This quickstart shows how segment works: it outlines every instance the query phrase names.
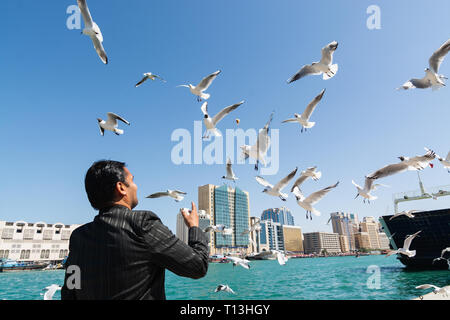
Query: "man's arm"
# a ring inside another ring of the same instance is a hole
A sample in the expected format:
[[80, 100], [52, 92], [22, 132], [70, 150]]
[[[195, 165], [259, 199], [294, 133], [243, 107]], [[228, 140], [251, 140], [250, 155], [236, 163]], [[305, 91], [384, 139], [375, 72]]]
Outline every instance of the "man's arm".
[[[198, 215], [197, 218], [197, 226], [193, 223], [189, 223], [189, 237], [188, 244], [186, 244], [178, 238], [155, 216], [145, 215], [142, 226], [143, 237], [148, 245], [152, 263], [167, 269], [180, 276], [197, 279], [206, 275], [208, 267], [208, 262], [209, 250], [206, 236], [202, 230], [198, 227]], [[196, 212], [195, 203], [193, 206], [190, 218], [195, 220]], [[190, 214], [184, 213], [183, 216]]]

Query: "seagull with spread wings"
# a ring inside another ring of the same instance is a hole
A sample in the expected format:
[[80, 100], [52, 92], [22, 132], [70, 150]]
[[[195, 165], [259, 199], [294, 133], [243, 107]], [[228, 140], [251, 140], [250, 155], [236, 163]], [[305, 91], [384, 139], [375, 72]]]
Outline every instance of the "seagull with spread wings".
[[[207, 106], [208, 106], [208, 102], [206, 101], [202, 104], [201, 109], [202, 113], [203, 111], [204, 117], [204, 123], [206, 127], [206, 131], [211, 133], [215, 136], [220, 137], [221, 133], [217, 130], [216, 125], [227, 115], [244, 103], [244, 101], [228, 106], [224, 108], [212, 118], [209, 116]], [[206, 133], [203, 137], [203, 138], [207, 138]]]
[[321, 51], [322, 55], [320, 62], [313, 62], [312, 64], [303, 66], [297, 73], [287, 80], [287, 83], [291, 83], [304, 77], [308, 75], [318, 75], [323, 74], [323, 79], [327, 80], [335, 76], [338, 70], [338, 64], [332, 64], [333, 60], [333, 54], [338, 46], [338, 42], [334, 41], [323, 47]]
[[165, 80], [159, 76], [150, 72], [142, 74], [144, 76], [135, 86], [135, 87], [139, 87], [142, 84], [149, 79], [151, 80], [155, 80], [157, 78], [161, 80], [162, 82], [166, 82], [166, 80]]
[[48, 286], [44, 289], [42, 289], [46, 291], [44, 294], [44, 300], [53, 300], [53, 297], [56, 292], [61, 290], [61, 286], [55, 284], [51, 284], [53, 285]]
[[374, 200], [378, 198], [377, 197], [370, 194], [370, 192], [376, 190], [377, 186], [382, 186], [387, 187], [386, 185], [380, 184], [373, 184], [374, 179], [370, 179], [366, 177], [365, 179], [365, 183], [364, 188], [363, 188], [357, 184], [352, 180], [352, 184], [357, 188], [358, 192], [355, 198], [355, 199], [359, 196], [360, 196], [364, 198], [363, 203], [367, 198], [368, 203], [370, 203], [370, 200]]
[[274, 186], [267, 181], [263, 178], [259, 176], [254, 177], [258, 183], [265, 187], [265, 189], [261, 192], [263, 192], [269, 195], [278, 197], [285, 202], [288, 197], [288, 194], [284, 193], [282, 193], [282, 189], [289, 183], [289, 181], [293, 179], [296, 173], [298, 168], [295, 168], [294, 170], [281, 180]]
[[303, 194], [297, 186], [294, 187], [293, 192], [297, 200], [297, 204], [306, 210], [306, 217], [308, 220], [308, 212], [309, 214], [310, 220], [312, 220], [312, 216], [311, 213], [313, 213], [317, 216], [320, 216], [321, 213], [312, 206], [320, 201], [325, 195], [333, 189], [336, 188], [339, 183], [339, 180], [337, 183], [315, 192], [306, 197]]
[[419, 210], [406, 210], [398, 213], [396, 213], [388, 220], [391, 220], [402, 215], [404, 215], [408, 217], [409, 218], [414, 218], [414, 215], [411, 213], [419, 212]]
[[256, 144], [251, 146], [247, 145], [240, 146], [242, 153], [245, 159], [250, 157], [256, 159], [255, 170], [258, 170], [259, 162], [262, 162], [264, 166], [266, 165], [265, 156], [270, 146], [271, 141], [269, 135], [269, 130], [271, 122], [273, 118], [273, 113], [272, 113], [269, 120], [266, 124], [263, 129], [260, 130], [257, 139]]
[[219, 70], [215, 72], [202, 79], [202, 81], [196, 86], [191, 85], [193, 84], [181, 85], [177, 86], [180, 87], [185, 87], [189, 88], [191, 93], [197, 96], [197, 101], [202, 101], [202, 99], [207, 100], [210, 96], [211, 95], [203, 92], [207, 90], [213, 81], [219, 74], [222, 70]]
[[80, 10], [85, 24], [85, 28], [83, 29], [82, 34], [89, 36], [93, 42], [94, 47], [98, 55], [104, 64], [108, 64], [108, 59], [106, 53], [102, 44], [103, 40], [103, 37], [99, 27], [93, 20], [87, 5], [86, 0], [77, 0], [78, 6]]
[[220, 284], [220, 286], [219, 284], [215, 290], [215, 292], [218, 292], [223, 291], [228, 292], [234, 294], [236, 293], [229, 287], [229, 285]]
[[175, 199], [176, 202], [178, 202], [182, 201], [187, 193], [177, 190], [168, 190], [165, 192], [160, 192], [154, 193], [146, 197], [147, 198], [156, 198], [165, 197], [167, 196]]
[[443, 86], [445, 86], [443, 79], [447, 79], [445, 76], [438, 74], [440, 66], [446, 56], [450, 50], [450, 38], [437, 50], [435, 51], [429, 59], [429, 67], [425, 69], [425, 76], [420, 79], [415, 78], [411, 79], [406, 82], [400, 87], [397, 89], [400, 90], [401, 89], [406, 90], [414, 88], [424, 89], [432, 87], [433, 91], [439, 89]]
[[387, 257], [394, 254], [400, 254], [408, 256], [410, 258], [414, 257], [416, 254], [416, 250], [411, 250], [409, 249], [412, 241], [421, 231], [421, 230], [411, 235], [407, 236], [405, 240], [404, 241], [403, 247], [396, 250], [391, 250], [386, 254], [386, 258]]
[[449, 151], [445, 159], [436, 154], [436, 156], [445, 169], [450, 173], [450, 151]]
[[118, 115], [108, 111], [107, 115], [107, 119], [106, 121], [99, 118], [97, 118], [98, 123], [100, 130], [101, 135], [104, 136], [104, 130], [108, 130], [113, 132], [117, 135], [120, 135], [124, 133], [124, 130], [120, 129], [118, 129], [118, 119], [128, 125], [130, 125], [130, 122], [119, 116]]
[[224, 179], [230, 180], [235, 182], [235, 181], [239, 179], [235, 176], [235, 175], [232, 169], [232, 166], [231, 159], [228, 158], [227, 160], [226, 169], [227, 175], [221, 177]]
[[310, 122], [309, 120], [318, 103], [320, 102], [325, 92], [324, 88], [308, 105], [302, 114], [294, 113], [295, 118], [292, 118], [282, 121], [282, 123], [295, 122], [299, 123], [302, 127], [301, 132], [305, 131], [309, 128], [312, 128], [315, 124], [315, 122]]
[[311, 177], [311, 178], [316, 181], [321, 178], [322, 173], [320, 171], [316, 172], [317, 166], [313, 166], [315, 167], [310, 167], [305, 170], [301, 172], [301, 176], [295, 181], [291, 189], [291, 192], [294, 192], [293, 191], [296, 186], [301, 190], [300, 185], [304, 183], [307, 179]]

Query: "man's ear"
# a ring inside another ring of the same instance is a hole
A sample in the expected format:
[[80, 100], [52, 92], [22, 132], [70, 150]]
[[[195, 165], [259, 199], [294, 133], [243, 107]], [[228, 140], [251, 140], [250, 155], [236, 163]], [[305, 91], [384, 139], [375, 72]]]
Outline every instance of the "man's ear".
[[116, 183], [116, 191], [122, 196], [123, 196], [127, 195], [127, 191], [126, 186], [124, 183], [119, 181], [119, 182]]

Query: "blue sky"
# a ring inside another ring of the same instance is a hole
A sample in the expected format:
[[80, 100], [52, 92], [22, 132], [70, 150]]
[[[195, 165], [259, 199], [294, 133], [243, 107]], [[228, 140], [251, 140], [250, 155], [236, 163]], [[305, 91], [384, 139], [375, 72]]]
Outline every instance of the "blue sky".
[[[223, 107], [242, 100], [247, 102], [220, 123], [219, 129], [236, 128], [234, 120], [239, 117], [241, 129], [261, 128], [275, 109], [272, 128], [280, 129], [280, 169], [277, 175], [265, 177], [275, 183], [296, 167], [301, 170], [316, 164], [323, 175], [319, 181], [307, 181], [302, 190], [307, 194], [340, 181], [340, 185], [316, 205], [323, 215], [308, 222], [292, 194], [286, 203], [262, 193], [251, 164], [234, 166], [239, 188], [249, 191], [251, 216], [259, 216], [264, 209], [285, 205], [292, 210], [295, 221], [305, 231], [332, 231], [326, 224], [330, 212], [343, 211], [377, 217], [393, 211], [392, 193], [418, 189], [417, 174], [410, 171], [379, 181], [392, 187], [376, 190], [377, 199], [369, 205], [354, 197], [357, 192], [350, 180], [363, 184], [364, 176], [387, 164], [399, 161], [396, 157], [423, 154], [425, 145], [444, 157], [449, 149], [450, 89], [398, 91], [394, 89], [412, 77], [422, 77], [430, 55], [449, 37], [450, 23], [448, 17], [449, 1], [226, 1], [127, 1], [87, 1], [91, 12], [102, 31], [109, 64], [102, 65], [89, 38], [66, 28], [66, 9], [77, 1], [44, 1], [7, 0], [0, 3], [0, 10], [7, 13], [1, 20], [2, 38], [0, 88], [0, 132], [2, 176], [0, 219], [84, 224], [92, 220], [96, 213], [90, 206], [84, 191], [84, 174], [93, 162], [100, 159], [112, 159], [126, 162], [138, 185], [139, 209], [154, 211], [174, 231], [179, 207], [188, 207], [191, 200], [197, 201], [197, 187], [209, 183], [221, 185], [224, 165], [174, 165], [171, 160], [171, 150], [177, 143], [169, 139], [174, 129], [183, 128], [193, 132], [194, 121], [202, 120], [200, 105], [186, 88], [176, 88], [178, 84], [191, 83], [196, 84], [206, 75], [220, 69], [221, 73], [209, 89], [209, 110], [214, 113]], [[319, 60], [321, 47], [334, 40], [340, 43], [333, 60], [339, 64], [338, 75], [326, 82], [319, 76], [304, 78], [287, 86], [286, 80], [302, 66]], [[311, 118], [317, 125], [301, 135], [298, 125], [280, 123], [303, 109], [324, 87], [327, 92]], [[96, 117], [104, 118], [107, 112], [115, 112], [131, 122], [121, 137], [107, 132], [100, 137]], [[450, 185], [449, 175], [435, 159], [433, 169], [428, 168], [420, 174], [425, 187]], [[168, 198], [144, 199], [149, 193], [174, 188], [186, 191], [189, 195], [179, 204]], [[424, 209], [449, 208], [450, 200], [443, 197], [436, 201], [430, 200], [400, 205], [400, 209]], [[368, 30], [366, 8], [374, 3], [381, 8], [381, 30]], [[148, 82], [138, 88], [133, 87], [145, 71], [161, 75], [168, 83]], [[450, 75], [450, 57], [442, 63], [440, 73]]]

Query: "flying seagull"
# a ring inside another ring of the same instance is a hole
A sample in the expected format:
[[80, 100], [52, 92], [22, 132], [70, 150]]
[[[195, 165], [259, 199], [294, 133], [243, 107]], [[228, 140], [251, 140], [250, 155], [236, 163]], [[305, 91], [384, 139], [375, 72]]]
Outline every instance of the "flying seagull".
[[432, 87], [433, 91], [439, 89], [443, 86], [445, 86], [443, 79], [447, 79], [445, 76], [438, 74], [440, 66], [445, 57], [450, 50], [450, 38], [437, 50], [435, 51], [429, 59], [429, 67], [425, 69], [425, 75], [423, 78], [419, 79], [414, 78], [404, 83], [401, 87], [397, 88], [398, 90], [402, 89], [407, 90], [413, 88], [425, 89]]
[[308, 75], [318, 75], [323, 74], [323, 79], [326, 80], [334, 77], [338, 70], [338, 64], [332, 64], [334, 51], [338, 48], [338, 42], [334, 41], [323, 47], [321, 51], [322, 55], [320, 62], [313, 62], [312, 64], [303, 66], [294, 76], [287, 80], [287, 83], [291, 83], [304, 77]]
[[408, 217], [409, 218], [414, 218], [414, 215], [411, 213], [419, 212], [419, 210], [406, 210], [408, 211], [403, 211], [399, 213], [395, 213], [389, 220], [391, 220], [399, 216], [404, 215]]
[[159, 76], [151, 73], [152, 72], [148, 72], [143, 74], [144, 77], [134, 86], [137, 87], [139, 86], [147, 80], [149, 79], [154, 80], [157, 78], [164, 82], [166, 82], [166, 80], [165, 80]]
[[416, 289], [428, 289], [432, 288], [433, 289], [433, 293], [438, 294], [442, 294], [446, 296], [450, 294], [450, 286], [445, 286], [441, 288], [434, 285], [428, 284], [424, 284], [416, 287]]
[[232, 234], [232, 228], [228, 228], [224, 225], [222, 224], [219, 224], [215, 225], [211, 225], [205, 228], [204, 231], [205, 232], [213, 231], [215, 232], [222, 233], [223, 236]]
[[445, 260], [446, 260], [450, 268], [450, 258], [445, 258], [444, 256], [446, 252], [450, 252], [450, 247], [446, 247], [448, 248], [443, 249], [441, 253], [441, 256], [437, 258], [433, 259], [433, 265], [436, 261]]
[[301, 190], [300, 185], [304, 183], [310, 176], [313, 180], [317, 181], [320, 178], [322, 174], [320, 171], [316, 172], [317, 166], [313, 166], [315, 167], [310, 167], [305, 170], [301, 172], [301, 176], [295, 181], [291, 189], [291, 192], [294, 192], [293, 191], [296, 186]]
[[48, 286], [44, 289], [42, 289], [47, 291], [44, 294], [44, 300], [53, 300], [53, 297], [56, 292], [61, 290], [61, 286], [55, 284], [51, 284], [53, 285]]
[[335, 184], [327, 187], [321, 190], [317, 191], [313, 193], [307, 197], [306, 198], [297, 186], [295, 187], [294, 188], [293, 192], [296, 197], [298, 205], [305, 209], [306, 211], [306, 217], [308, 220], [308, 214], [309, 212], [310, 220], [312, 220], [312, 216], [311, 213], [313, 213], [317, 216], [320, 216], [320, 212], [313, 207], [313, 205], [317, 203], [319, 201], [329, 192], [333, 189], [336, 188], [339, 183], [339, 181]]
[[282, 123], [295, 122], [299, 123], [302, 127], [301, 132], [305, 131], [309, 128], [312, 128], [315, 124], [315, 122], [311, 122], [309, 121], [310, 117], [317, 105], [321, 100], [325, 92], [324, 88], [308, 105], [302, 114], [294, 113], [295, 118], [292, 118], [282, 121]]
[[248, 234], [249, 234], [256, 230], [257, 231], [261, 230], [260, 221], [258, 221], [253, 224], [247, 229], [242, 232], [241, 235]]
[[396, 250], [391, 250], [387, 253], [385, 257], [387, 257], [394, 254], [400, 254], [405, 255], [411, 258], [415, 256], [416, 254], [416, 250], [409, 250], [412, 241], [421, 231], [421, 230], [411, 235], [407, 236], [405, 240], [404, 241], [403, 248], [400, 248]]
[[177, 87], [186, 87], [190, 89], [191, 93], [197, 96], [197, 101], [202, 101], [202, 99], [207, 100], [210, 96], [210, 94], [204, 93], [205, 89], [206, 91], [213, 81], [221, 71], [222, 70], [219, 70], [215, 72], [202, 79], [202, 81], [196, 86], [191, 85], [193, 84], [184, 85], [180, 85]]
[[288, 260], [287, 256], [283, 253], [277, 250], [272, 250], [272, 253], [275, 254], [276, 254], [277, 260], [280, 265], [285, 265]]
[[428, 165], [432, 166], [430, 163], [436, 156], [432, 150], [428, 150], [426, 154], [422, 156], [418, 156], [411, 158], [401, 156], [398, 158], [402, 161], [395, 164], [391, 164], [384, 167], [378, 170], [367, 176], [367, 178], [372, 179], [379, 179], [408, 170], [422, 170]]
[[382, 186], [387, 187], [386, 185], [380, 184], [373, 184], [373, 179], [367, 178], [366, 176], [365, 181], [364, 189], [352, 180], [352, 184], [357, 188], [358, 192], [355, 198], [355, 199], [359, 196], [363, 197], [364, 198], [363, 203], [367, 198], [367, 200], [370, 204], [370, 200], [374, 200], [378, 198], [377, 197], [370, 194], [370, 192], [376, 190], [377, 186]]
[[272, 113], [269, 120], [266, 124], [263, 129], [260, 130], [257, 139], [256, 144], [252, 146], [246, 145], [241, 146], [242, 153], [245, 159], [249, 157], [256, 159], [255, 170], [258, 170], [259, 162], [262, 162], [264, 166], [266, 165], [265, 156], [270, 146], [270, 138], [268, 132], [269, 132], [270, 124], [273, 118], [273, 113]]
[[292, 180], [295, 175], [297, 171], [297, 167], [294, 170], [281, 180], [274, 186], [268, 182], [263, 178], [259, 176], [254, 177], [258, 183], [265, 187], [265, 188], [262, 192], [272, 196], [276, 196], [280, 198], [280, 199], [284, 201], [288, 198], [288, 194], [284, 193], [282, 193], [282, 189], [288, 184], [290, 180]]
[[445, 159], [436, 154], [436, 156], [445, 169], [450, 173], [450, 151], [449, 151]]
[[93, 20], [85, 0], [77, 0], [78, 6], [82, 14], [85, 25], [85, 27], [82, 32], [82, 34], [89, 36], [93, 42], [95, 50], [104, 64], [108, 64], [108, 59], [105, 51], [102, 44], [103, 40], [103, 37], [99, 27]]
[[245, 259], [237, 258], [239, 257], [234, 257], [226, 256], [225, 258], [233, 263], [233, 267], [236, 267], [234, 266], [239, 265], [247, 269], [250, 269], [249, 261]]
[[215, 290], [215, 292], [218, 292], [223, 291], [228, 292], [234, 294], [236, 293], [227, 285], [220, 284], [220, 286], [219, 284]]
[[223, 179], [231, 180], [234, 181], [238, 179], [235, 175], [232, 169], [232, 166], [231, 159], [228, 158], [227, 160], [226, 169], [227, 174], [226, 176], [222, 176]]
[[[216, 136], [220, 137], [221, 133], [217, 130], [216, 126], [224, 117], [244, 103], [244, 101], [234, 104], [224, 108], [212, 118], [209, 116], [207, 108], [208, 104], [207, 100], [202, 104], [201, 109], [202, 113], [203, 111], [204, 117], [204, 123], [206, 127], [206, 131], [208, 132], [212, 132], [214, 136]], [[203, 138], [206, 138], [206, 132]]]
[[97, 118], [98, 123], [100, 130], [101, 135], [104, 136], [104, 130], [108, 130], [113, 132], [117, 135], [121, 135], [125, 132], [121, 129], [118, 129], [118, 119], [128, 125], [130, 125], [130, 122], [129, 122], [123, 118], [111, 112], [107, 112], [107, 119], [106, 121], [99, 118]]
[[150, 195], [145, 198], [158, 198], [168, 196], [174, 198], [176, 202], [178, 202], [184, 199], [184, 195], [188, 194], [187, 193], [177, 190], [168, 190], [165, 192], [158, 192]]

